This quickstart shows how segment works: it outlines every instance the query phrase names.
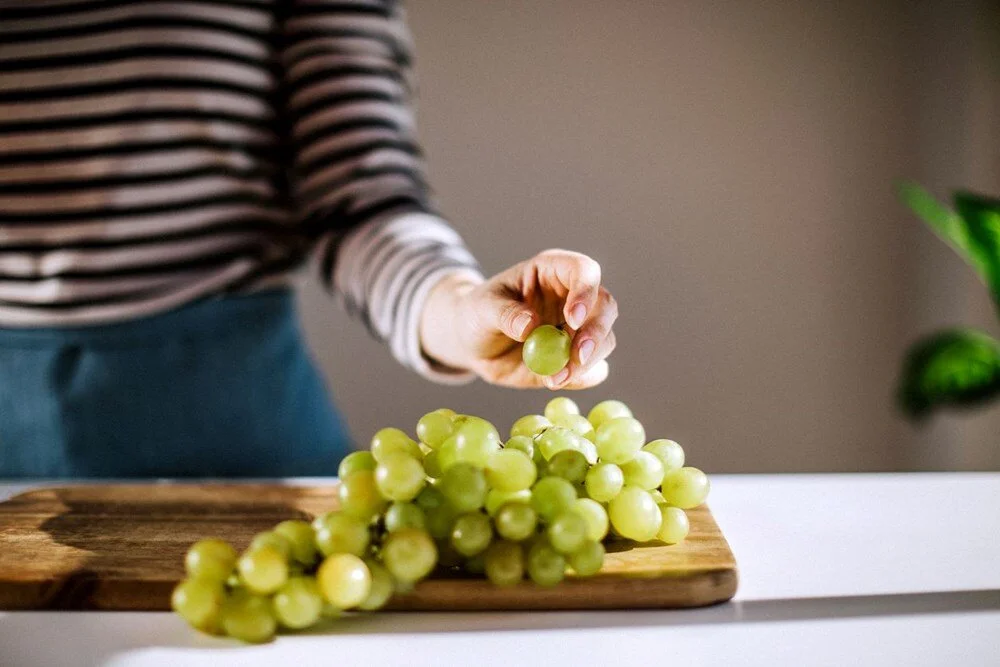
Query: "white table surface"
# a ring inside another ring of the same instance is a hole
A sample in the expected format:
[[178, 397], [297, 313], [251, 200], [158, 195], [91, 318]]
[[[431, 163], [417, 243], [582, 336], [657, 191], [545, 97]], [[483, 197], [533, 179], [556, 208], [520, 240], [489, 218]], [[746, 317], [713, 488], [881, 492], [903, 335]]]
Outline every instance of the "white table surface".
[[[701, 610], [617, 612], [389, 613], [350, 617], [312, 634], [282, 637], [265, 646], [247, 646], [195, 634], [168, 613], [30, 612], [0, 613], [0, 662], [1, 666], [170, 665], [330, 665], [427, 666], [466, 665], [604, 665], [645, 663], [684, 665], [847, 665], [1000, 665], [1000, 474], [958, 474], [714, 476], [710, 506], [733, 548], [740, 570], [740, 587], [734, 602]], [[0, 498], [24, 487], [0, 484]]]

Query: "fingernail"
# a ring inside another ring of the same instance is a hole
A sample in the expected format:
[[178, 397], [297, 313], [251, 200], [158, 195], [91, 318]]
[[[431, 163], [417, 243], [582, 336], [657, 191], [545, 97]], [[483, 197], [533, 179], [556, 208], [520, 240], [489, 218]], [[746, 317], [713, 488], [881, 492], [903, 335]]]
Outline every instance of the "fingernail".
[[519, 337], [523, 337], [527, 328], [530, 324], [532, 320], [532, 316], [528, 313], [523, 313], [515, 318], [514, 328]]
[[552, 378], [552, 386], [557, 387], [564, 383], [568, 379], [569, 373], [568, 369], [563, 369], [556, 374]]
[[593, 340], [588, 339], [582, 343], [579, 349], [579, 357], [581, 365], [586, 363], [594, 352], [596, 345]]
[[584, 322], [586, 315], [586, 308], [584, 304], [577, 304], [571, 309], [570, 316], [570, 321], [569, 323], [572, 327], [577, 328]]

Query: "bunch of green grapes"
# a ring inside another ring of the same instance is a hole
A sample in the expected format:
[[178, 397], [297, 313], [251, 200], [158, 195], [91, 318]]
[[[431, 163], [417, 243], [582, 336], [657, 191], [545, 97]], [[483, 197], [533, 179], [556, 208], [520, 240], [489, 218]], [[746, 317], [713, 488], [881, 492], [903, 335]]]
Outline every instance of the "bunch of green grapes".
[[193, 544], [185, 558], [186, 576], [171, 596], [173, 609], [198, 630], [251, 642], [267, 641], [280, 629], [299, 630], [348, 610], [373, 611], [385, 606], [396, 592], [404, 592], [432, 574], [460, 571], [481, 575], [497, 586], [513, 586], [527, 580], [541, 586], [555, 586], [568, 575], [586, 577], [601, 571], [607, 539], [677, 544], [686, 538], [690, 525], [685, 510], [703, 504], [709, 492], [708, 478], [698, 469], [684, 466], [686, 454], [678, 443], [660, 438], [647, 443], [644, 428], [622, 401], [599, 402], [585, 418], [571, 398], [558, 397], [548, 402], [542, 415], [526, 415], [515, 422], [505, 443], [493, 423], [443, 408], [424, 415], [416, 425], [416, 440], [397, 428], [384, 428], [373, 436], [369, 450], [350, 453], [339, 466], [339, 507], [309, 522], [290, 519], [255, 537], [241, 555], [227, 542], [209, 538]]

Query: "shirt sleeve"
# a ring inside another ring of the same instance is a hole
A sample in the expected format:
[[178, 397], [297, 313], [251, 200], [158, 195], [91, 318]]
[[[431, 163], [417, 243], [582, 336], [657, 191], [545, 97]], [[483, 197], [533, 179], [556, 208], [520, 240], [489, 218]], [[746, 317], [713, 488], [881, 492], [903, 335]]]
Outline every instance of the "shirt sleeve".
[[292, 169], [290, 186], [304, 226], [317, 238], [316, 251], [324, 283], [339, 296], [349, 312], [362, 320], [373, 335], [386, 342], [398, 361], [437, 382], [462, 383], [472, 379], [471, 373], [437, 366], [423, 354], [419, 340], [420, 313], [431, 288], [444, 277], [458, 272], [481, 278], [476, 261], [459, 236], [433, 208], [415, 133], [410, 39], [401, 3], [376, 0], [295, 0], [287, 4], [281, 23], [281, 61], [283, 92]]

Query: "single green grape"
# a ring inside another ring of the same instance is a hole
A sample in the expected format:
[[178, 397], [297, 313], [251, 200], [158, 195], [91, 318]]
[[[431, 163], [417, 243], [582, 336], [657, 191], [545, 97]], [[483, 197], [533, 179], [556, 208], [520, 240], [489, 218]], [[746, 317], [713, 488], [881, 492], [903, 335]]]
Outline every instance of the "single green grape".
[[538, 481], [532, 490], [531, 506], [540, 517], [550, 520], [562, 512], [570, 508], [577, 498], [576, 491], [572, 484], [563, 478], [552, 476], [547, 476]]
[[406, 433], [399, 429], [390, 427], [379, 430], [372, 438], [370, 448], [376, 462], [380, 462], [386, 457], [393, 454], [404, 454], [416, 459], [421, 458], [422, 454], [417, 442], [411, 439]]
[[237, 568], [241, 580], [248, 589], [255, 593], [266, 595], [273, 593], [284, 584], [288, 577], [288, 564], [287, 557], [274, 547], [266, 545], [246, 552], [238, 559]]
[[338, 469], [338, 478], [342, 480], [358, 470], [374, 470], [376, 466], [376, 462], [374, 457], [370, 451], [366, 450], [352, 452], [344, 457], [341, 462]]
[[589, 497], [599, 502], [608, 502], [620, 492], [624, 485], [624, 475], [620, 467], [612, 463], [599, 463], [588, 471], [585, 477], [585, 489]]
[[454, 428], [452, 419], [455, 413], [439, 409], [423, 415], [417, 423], [416, 432], [419, 440], [433, 449], [437, 449], [446, 439], [452, 435]]
[[596, 431], [603, 423], [612, 419], [626, 417], [634, 417], [628, 406], [620, 401], [614, 400], [606, 400], [599, 403], [592, 408], [587, 417]]
[[171, 608], [193, 627], [207, 631], [213, 629], [218, 623], [225, 595], [222, 583], [218, 579], [204, 578], [191, 578], [181, 581], [174, 589], [171, 596]]
[[408, 501], [414, 499], [422, 489], [426, 481], [426, 475], [420, 461], [409, 456], [398, 454], [385, 456], [375, 469], [375, 479], [379, 491], [384, 498], [396, 501]]
[[480, 468], [486, 467], [489, 458], [492, 453], [500, 449], [500, 439], [496, 428], [489, 421], [476, 417], [463, 415], [455, 419], [455, 430], [453, 436], [456, 461], [470, 464]]
[[486, 479], [493, 489], [511, 492], [530, 488], [536, 479], [537, 473], [536, 467], [529, 457], [522, 452], [511, 449], [499, 449], [490, 455], [485, 471]]
[[510, 435], [512, 438], [522, 436], [532, 438], [553, 425], [550, 420], [541, 415], [526, 415], [515, 421], [510, 430]]
[[645, 490], [651, 490], [659, 487], [663, 480], [664, 474], [663, 464], [657, 456], [651, 452], [639, 450], [631, 460], [623, 463], [621, 467], [626, 485], [636, 486]]
[[270, 546], [276, 549], [287, 559], [292, 558], [292, 545], [289, 539], [285, 536], [277, 533], [272, 530], [259, 533], [254, 536], [245, 551], [251, 551], [266, 546]]
[[603, 564], [605, 553], [605, 548], [599, 541], [587, 540], [578, 549], [569, 556], [569, 565], [575, 571], [577, 575], [585, 577], [591, 576], [599, 572]]
[[497, 586], [509, 586], [518, 584], [524, 577], [524, 557], [522, 547], [517, 543], [505, 540], [501, 540], [489, 545], [484, 554], [484, 567], [485, 573], [490, 582]]
[[219, 582], [225, 582], [232, 573], [238, 556], [236, 550], [228, 543], [220, 539], [202, 539], [192, 545], [185, 556], [185, 566], [188, 576], [192, 578], [212, 580]]
[[658, 505], [667, 504], [660, 490], [656, 489], [651, 489], [649, 492], [654, 501]]
[[594, 428], [586, 418], [580, 415], [564, 415], [553, 420], [553, 423], [557, 426], [569, 429], [578, 435], [588, 440], [593, 441], [596, 437]]
[[688, 535], [690, 528], [689, 520], [684, 510], [677, 507], [673, 507], [665, 505], [659, 505], [662, 516], [662, 522], [656, 538], [668, 544], [676, 544], [682, 542]]
[[413, 528], [424, 529], [426, 525], [426, 516], [423, 510], [417, 505], [413, 503], [409, 503], [395, 502], [386, 511], [384, 518], [385, 529], [389, 532], [394, 532], [403, 528]]
[[455, 439], [455, 461], [459, 463], [466, 463], [478, 468], [483, 469], [487, 467], [491, 455], [501, 450], [499, 444], [486, 440], [463, 440]]
[[527, 436], [512, 436], [504, 446], [505, 449], [523, 452], [529, 459], [534, 460], [535, 450], [533, 439]]
[[532, 581], [541, 586], [553, 586], [562, 581], [565, 575], [566, 561], [565, 557], [554, 549], [544, 540], [539, 540], [529, 549], [527, 559], [527, 572]]
[[554, 426], [546, 429], [535, 438], [535, 444], [545, 460], [549, 460], [560, 451], [573, 450], [583, 452], [582, 438], [571, 430], [563, 427]]
[[535, 533], [537, 525], [537, 514], [529, 504], [522, 502], [508, 502], [499, 509], [494, 517], [494, 522], [498, 535], [504, 539], [519, 542], [525, 540]]
[[613, 463], [622, 464], [632, 459], [641, 448], [645, 440], [645, 432], [640, 422], [630, 417], [622, 417], [605, 421], [598, 428], [596, 434], [596, 443], [598, 454], [602, 460]]
[[684, 466], [685, 458], [685, 453], [682, 447], [675, 441], [664, 439], [657, 439], [646, 444], [642, 449], [651, 453], [658, 457], [663, 465], [664, 472], [667, 472], [678, 469]]
[[320, 616], [323, 605], [323, 600], [316, 582], [312, 577], [300, 576], [289, 579], [274, 595], [272, 601], [274, 616], [281, 625], [290, 629], [297, 630], [309, 627], [316, 623]]
[[384, 566], [373, 560], [366, 560], [365, 563], [369, 570], [371, 577], [371, 585], [368, 597], [358, 605], [359, 610], [372, 611], [380, 609], [386, 605], [393, 595], [395, 586], [392, 576]]
[[517, 502], [530, 503], [531, 495], [530, 489], [524, 489], [512, 492], [500, 491], [496, 489], [491, 489], [487, 494], [484, 506], [489, 516], [494, 516], [503, 505], [509, 502]]
[[609, 502], [608, 512], [611, 524], [622, 537], [638, 542], [646, 542], [651, 540], [656, 536], [661, 524], [661, 515], [659, 509], [648, 492], [637, 487], [625, 486], [619, 494]]
[[595, 500], [590, 498], [579, 498], [574, 502], [573, 510], [584, 519], [586, 526], [586, 539], [592, 541], [602, 541], [607, 534], [609, 529], [609, 520], [607, 512], [603, 506]]
[[556, 516], [549, 525], [546, 532], [548, 540], [553, 549], [565, 555], [571, 554], [579, 548], [586, 539], [587, 525], [584, 519], [576, 512], [572, 510], [567, 510]]
[[431, 536], [425, 531], [412, 528], [405, 528], [388, 535], [383, 544], [382, 551], [383, 563], [392, 575], [400, 582], [416, 582], [430, 574], [437, 562], [437, 550]]
[[548, 474], [561, 477], [572, 483], [582, 482], [587, 474], [589, 468], [585, 455], [578, 451], [569, 449], [558, 452], [552, 456], [548, 463]]
[[483, 471], [467, 463], [457, 463], [446, 470], [439, 483], [438, 487], [445, 498], [455, 511], [461, 513], [470, 512], [483, 507], [488, 487]]
[[458, 516], [452, 530], [450, 543], [453, 548], [463, 556], [470, 557], [480, 553], [488, 547], [492, 539], [493, 530], [489, 517], [479, 512], [472, 512]]
[[322, 563], [316, 573], [316, 581], [325, 600], [339, 609], [349, 609], [357, 606], [366, 600], [371, 590], [371, 573], [363, 560], [352, 554], [342, 553], [327, 557]]
[[564, 368], [570, 360], [571, 337], [568, 333], [552, 325], [542, 325], [533, 330], [524, 342], [522, 352], [522, 357], [525, 364], [532, 372], [542, 376], [551, 376]]
[[291, 546], [291, 556], [294, 561], [303, 565], [311, 565], [316, 562], [317, 554], [315, 539], [315, 532], [308, 522], [301, 520], [286, 520], [274, 527], [273, 532], [283, 536], [288, 540]]
[[255, 595], [243, 590], [238, 590], [226, 600], [223, 606], [222, 615], [222, 627], [226, 634], [241, 641], [252, 643], [262, 643], [270, 640], [275, 634], [277, 623], [273, 614], [271, 602], [268, 598], [259, 595]]
[[346, 478], [342, 479], [339, 488], [339, 494], [341, 511], [367, 523], [376, 515], [382, 512], [388, 503], [378, 490], [374, 470], [360, 470], [354, 472]]
[[535, 438], [537, 452], [541, 453], [541, 458], [547, 461], [560, 452], [568, 450], [577, 451], [583, 454], [587, 462], [592, 465], [597, 463], [598, 456], [595, 444], [571, 430], [560, 426], [554, 426], [545, 430]]
[[367, 525], [356, 518], [345, 513], [336, 512], [325, 515], [319, 527], [315, 532], [316, 545], [323, 556], [329, 556], [334, 554], [345, 553], [360, 557], [365, 554], [369, 546], [370, 534]]
[[692, 467], [683, 467], [665, 474], [662, 484], [661, 491], [665, 500], [669, 505], [685, 509], [692, 509], [704, 503], [708, 496], [710, 489], [710, 483], [707, 476], [700, 469]]
[[567, 416], [580, 416], [580, 410], [577, 404], [571, 399], [564, 396], [552, 398], [547, 404], [544, 410], [544, 417], [554, 423], [560, 418]]
[[493, 424], [485, 419], [471, 415], [459, 415], [453, 418], [454, 430], [454, 437], [460, 442], [483, 440], [498, 444], [499, 445], [501, 441], [499, 433]]
[[429, 478], [436, 479], [441, 477], [443, 473], [443, 469], [440, 463], [440, 454], [439, 450], [431, 450], [424, 455], [422, 463], [426, 474]]

